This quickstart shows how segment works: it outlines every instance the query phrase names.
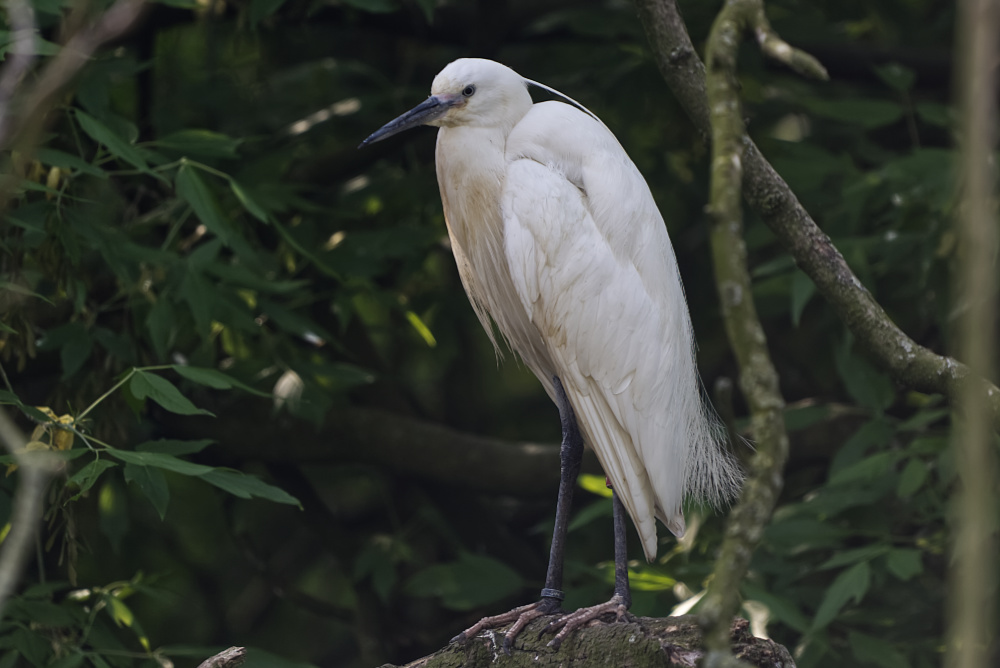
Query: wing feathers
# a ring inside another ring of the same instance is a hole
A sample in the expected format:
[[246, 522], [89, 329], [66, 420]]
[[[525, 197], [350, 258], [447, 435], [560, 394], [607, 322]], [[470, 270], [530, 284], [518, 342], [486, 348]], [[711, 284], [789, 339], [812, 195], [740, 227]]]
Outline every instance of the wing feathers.
[[[545, 343], [553, 369], [533, 369], [537, 375], [556, 373], [561, 379], [587, 442], [592, 446], [637, 527], [648, 559], [655, 557], [657, 544], [654, 516], [660, 518], [677, 536], [685, 532], [681, 504], [687, 491], [718, 500], [728, 498], [740, 477], [732, 461], [720, 450], [717, 423], [704, 406], [694, 360], [692, 332], [669, 238], [644, 181], [612, 136], [600, 124], [558, 118], [566, 105], [543, 103], [536, 105], [508, 138], [508, 161], [502, 201], [505, 235], [504, 250], [520, 300]], [[583, 131], [604, 133], [597, 139], [561, 136]], [[557, 146], [582, 147], [576, 156], [548, 149]]]

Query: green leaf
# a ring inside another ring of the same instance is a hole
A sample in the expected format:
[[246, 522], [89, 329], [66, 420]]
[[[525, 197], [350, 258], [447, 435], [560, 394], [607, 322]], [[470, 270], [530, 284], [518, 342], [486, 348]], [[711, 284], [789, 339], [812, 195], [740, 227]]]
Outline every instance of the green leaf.
[[415, 574], [405, 585], [406, 593], [419, 597], [441, 597], [443, 607], [454, 610], [467, 611], [490, 604], [517, 593], [523, 587], [523, 581], [517, 573], [501, 562], [490, 557], [463, 553], [457, 562], [432, 565]]
[[871, 481], [882, 476], [886, 475], [899, 457], [899, 452], [879, 452], [865, 458], [853, 465], [839, 471], [831, 476], [828, 484], [835, 485], [861, 481]]
[[916, 76], [913, 70], [897, 63], [889, 63], [873, 68], [875, 72], [883, 81], [897, 92], [904, 93], [911, 89], [916, 79]]
[[589, 524], [596, 519], [606, 517], [611, 517], [613, 512], [613, 507], [610, 499], [600, 499], [588, 505], [574, 515], [567, 528], [567, 532], [572, 532], [580, 528]]
[[198, 453], [216, 441], [208, 439], [191, 441], [162, 439], [160, 440], [143, 442], [135, 446], [135, 451], [142, 452], [161, 453], [176, 456]]
[[71, 477], [68, 482], [79, 486], [78, 496], [88, 491], [96, 482], [104, 471], [118, 465], [114, 462], [106, 459], [95, 459], [84, 466]]
[[162, 176], [153, 172], [149, 167], [141, 152], [134, 146], [95, 118], [80, 110], [76, 110], [76, 118], [82, 130], [97, 142], [105, 146], [109, 152], [131, 164], [148, 174], [162, 180]]
[[437, 4], [437, 0], [416, 0], [419, 7], [423, 13], [428, 24], [432, 23], [434, 10]]
[[166, 359], [175, 337], [176, 317], [173, 306], [165, 296], [161, 295], [152, 306], [146, 318], [145, 323], [158, 358]]
[[861, 461], [867, 451], [874, 447], [883, 447], [887, 445], [894, 435], [895, 431], [891, 422], [885, 418], [880, 416], [874, 418], [860, 427], [844, 444], [836, 454], [830, 467], [830, 475], [834, 475], [840, 471]]
[[881, 639], [851, 631], [848, 635], [848, 640], [853, 654], [858, 661], [864, 664], [875, 664], [884, 668], [910, 668], [911, 665], [904, 655], [890, 643]]
[[215, 197], [196, 169], [187, 164], [182, 164], [178, 170], [175, 179], [175, 187], [178, 195], [191, 206], [199, 220], [212, 232], [227, 245], [231, 244], [232, 238], [230, 224], [222, 214]]
[[923, 410], [919, 411], [897, 427], [899, 431], [920, 431], [924, 429], [928, 426], [949, 415], [952, 409], [946, 408], [941, 409]]
[[855, 400], [860, 405], [876, 412], [882, 412], [891, 405], [895, 398], [895, 390], [892, 382], [886, 374], [876, 369], [865, 360], [852, 354], [849, 340], [835, 352], [835, 362], [838, 373], [843, 381], [848, 392]]
[[416, 313], [410, 310], [406, 310], [405, 314], [408, 321], [415, 330], [429, 347], [435, 347], [437, 342], [432, 332]]
[[170, 471], [183, 475], [189, 476], [202, 477], [217, 470], [211, 467], [186, 461], [165, 453], [157, 452], [148, 452], [130, 451], [110, 448], [105, 451], [110, 455], [124, 462], [140, 466], [147, 466]]
[[287, 0], [250, 0], [249, 17], [251, 25], [255, 25], [264, 19], [270, 16], [280, 8]]
[[153, 505], [160, 517], [161, 521], [164, 519], [169, 501], [169, 490], [165, 477], [160, 469], [127, 462], [124, 468], [124, 477], [126, 481], [135, 483], [142, 492]]
[[140, 400], [148, 397], [170, 412], [185, 415], [193, 415], [197, 414], [214, 415], [209, 411], [198, 408], [184, 396], [180, 392], [173, 384], [158, 375], [137, 369], [129, 384], [129, 389], [136, 398]]
[[839, 574], [832, 584], [827, 589], [811, 626], [811, 631], [817, 631], [827, 626], [851, 599], [856, 603], [860, 603], [870, 586], [871, 572], [868, 562], [861, 562]]
[[837, 553], [821, 565], [817, 567], [819, 571], [851, 564], [861, 561], [869, 561], [890, 551], [890, 546], [886, 544], [875, 545], [858, 548]]
[[243, 140], [239, 139], [234, 139], [224, 134], [202, 129], [186, 129], [168, 135], [151, 142], [152, 145], [173, 150], [185, 155], [191, 155], [226, 158], [239, 158], [238, 149]]
[[921, 488], [928, 477], [928, 472], [927, 465], [920, 459], [915, 457], [910, 459], [900, 475], [897, 487], [897, 497], [904, 499], [909, 498]]
[[231, 389], [235, 387], [257, 396], [271, 398], [271, 393], [260, 391], [215, 369], [202, 368], [179, 365], [173, 365], [172, 368], [181, 376], [193, 382], [213, 388], [223, 390]]
[[891, 549], [886, 558], [887, 569], [901, 581], [907, 581], [913, 577], [923, 572], [922, 556], [919, 550], [904, 548]]
[[78, 651], [74, 651], [53, 662], [48, 664], [47, 668], [77, 668], [84, 665], [86, 656]]
[[243, 207], [256, 218], [265, 223], [269, 223], [269, 217], [267, 211], [250, 196], [244, 188], [234, 179], [230, 178], [229, 182], [231, 190], [240, 202]]
[[815, 115], [850, 124], [855, 124], [867, 129], [872, 129], [891, 124], [903, 117], [903, 109], [898, 103], [889, 101], [853, 99], [843, 100], [825, 100], [807, 99], [802, 102], [806, 108]]
[[953, 126], [953, 111], [947, 106], [939, 103], [929, 102], [920, 102], [915, 105], [917, 114], [924, 123], [945, 128], [949, 128]]
[[758, 601], [768, 607], [771, 615], [800, 633], [805, 633], [809, 628], [809, 620], [794, 602], [770, 592], [760, 587], [745, 582], [741, 588], [746, 599]]
[[798, 328], [800, 321], [802, 312], [816, 291], [816, 287], [812, 280], [801, 270], [796, 270], [792, 275], [791, 298], [791, 315], [793, 326]]
[[103, 179], [108, 179], [108, 174], [103, 169], [91, 164], [77, 156], [54, 149], [43, 147], [36, 150], [36, 157], [44, 164], [57, 167], [64, 169], [74, 170]]
[[397, 0], [344, 0], [345, 4], [373, 13], [389, 13], [394, 11], [398, 8], [398, 4]]
[[210, 473], [203, 475], [202, 479], [240, 498], [248, 499], [255, 497], [283, 504], [294, 505], [301, 507], [301, 503], [294, 497], [277, 487], [270, 485], [255, 477], [238, 471], [214, 469]]

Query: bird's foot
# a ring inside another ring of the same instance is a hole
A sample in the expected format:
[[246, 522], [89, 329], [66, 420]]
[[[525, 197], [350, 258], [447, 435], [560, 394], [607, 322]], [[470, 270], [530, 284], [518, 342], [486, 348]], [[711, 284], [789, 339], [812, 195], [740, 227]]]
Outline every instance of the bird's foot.
[[610, 600], [602, 604], [579, 609], [552, 622], [543, 629], [541, 633], [557, 632], [555, 636], [547, 645], [557, 650], [565, 638], [575, 630], [596, 620], [601, 622], [600, 617], [614, 613], [616, 622], [633, 621], [633, 616], [629, 613], [625, 598], [620, 594], [616, 593]]
[[502, 614], [484, 618], [452, 639], [452, 643], [461, 643], [476, 636], [483, 631], [497, 628], [507, 624], [514, 623], [506, 630], [502, 648], [505, 654], [510, 655], [514, 640], [521, 631], [532, 621], [540, 617], [560, 612], [560, 598], [543, 597], [537, 602], [521, 606]]

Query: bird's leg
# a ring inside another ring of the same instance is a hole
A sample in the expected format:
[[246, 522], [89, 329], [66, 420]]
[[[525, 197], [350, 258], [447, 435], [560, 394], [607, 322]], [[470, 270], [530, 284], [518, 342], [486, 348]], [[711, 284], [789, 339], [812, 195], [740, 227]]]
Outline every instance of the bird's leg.
[[557, 649], [567, 635], [576, 629], [608, 613], [614, 613], [618, 621], [628, 620], [631, 616], [627, 612], [631, 604], [631, 597], [627, 566], [626, 515], [624, 507], [617, 493], [613, 491], [612, 503], [613, 507], [615, 568], [615, 579], [614, 594], [610, 600], [602, 604], [578, 610], [553, 622], [546, 627], [543, 632], [559, 631], [548, 645]]
[[[507, 630], [502, 649], [509, 655], [513, 641], [528, 623], [539, 617], [557, 612], [564, 597], [562, 589], [565, 543], [574, 489], [581, 465], [584, 447], [573, 410], [558, 377], [553, 376], [553, 380], [562, 428], [562, 439], [560, 451], [561, 469], [555, 521], [548, 565], [544, 587], [541, 592], [539, 601], [516, 608], [504, 614], [484, 618], [454, 638], [451, 642], [461, 642], [476, 635], [481, 631], [514, 622], [512, 626]], [[624, 561], [624, 527], [622, 533], [622, 552]], [[627, 592], [627, 572], [625, 572], [625, 586]]]

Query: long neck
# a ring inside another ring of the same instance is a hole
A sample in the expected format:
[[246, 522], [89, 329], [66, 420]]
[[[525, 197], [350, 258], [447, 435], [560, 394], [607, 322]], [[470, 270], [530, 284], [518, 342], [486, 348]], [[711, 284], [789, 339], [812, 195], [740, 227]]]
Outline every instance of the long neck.
[[440, 128], [438, 135], [436, 153], [437, 174], [449, 230], [466, 252], [472, 252], [478, 246], [485, 243], [492, 250], [503, 250], [494, 246], [494, 242], [502, 242], [502, 222], [500, 214], [500, 198], [504, 180], [506, 132], [501, 128], [489, 128], [461, 126]]

